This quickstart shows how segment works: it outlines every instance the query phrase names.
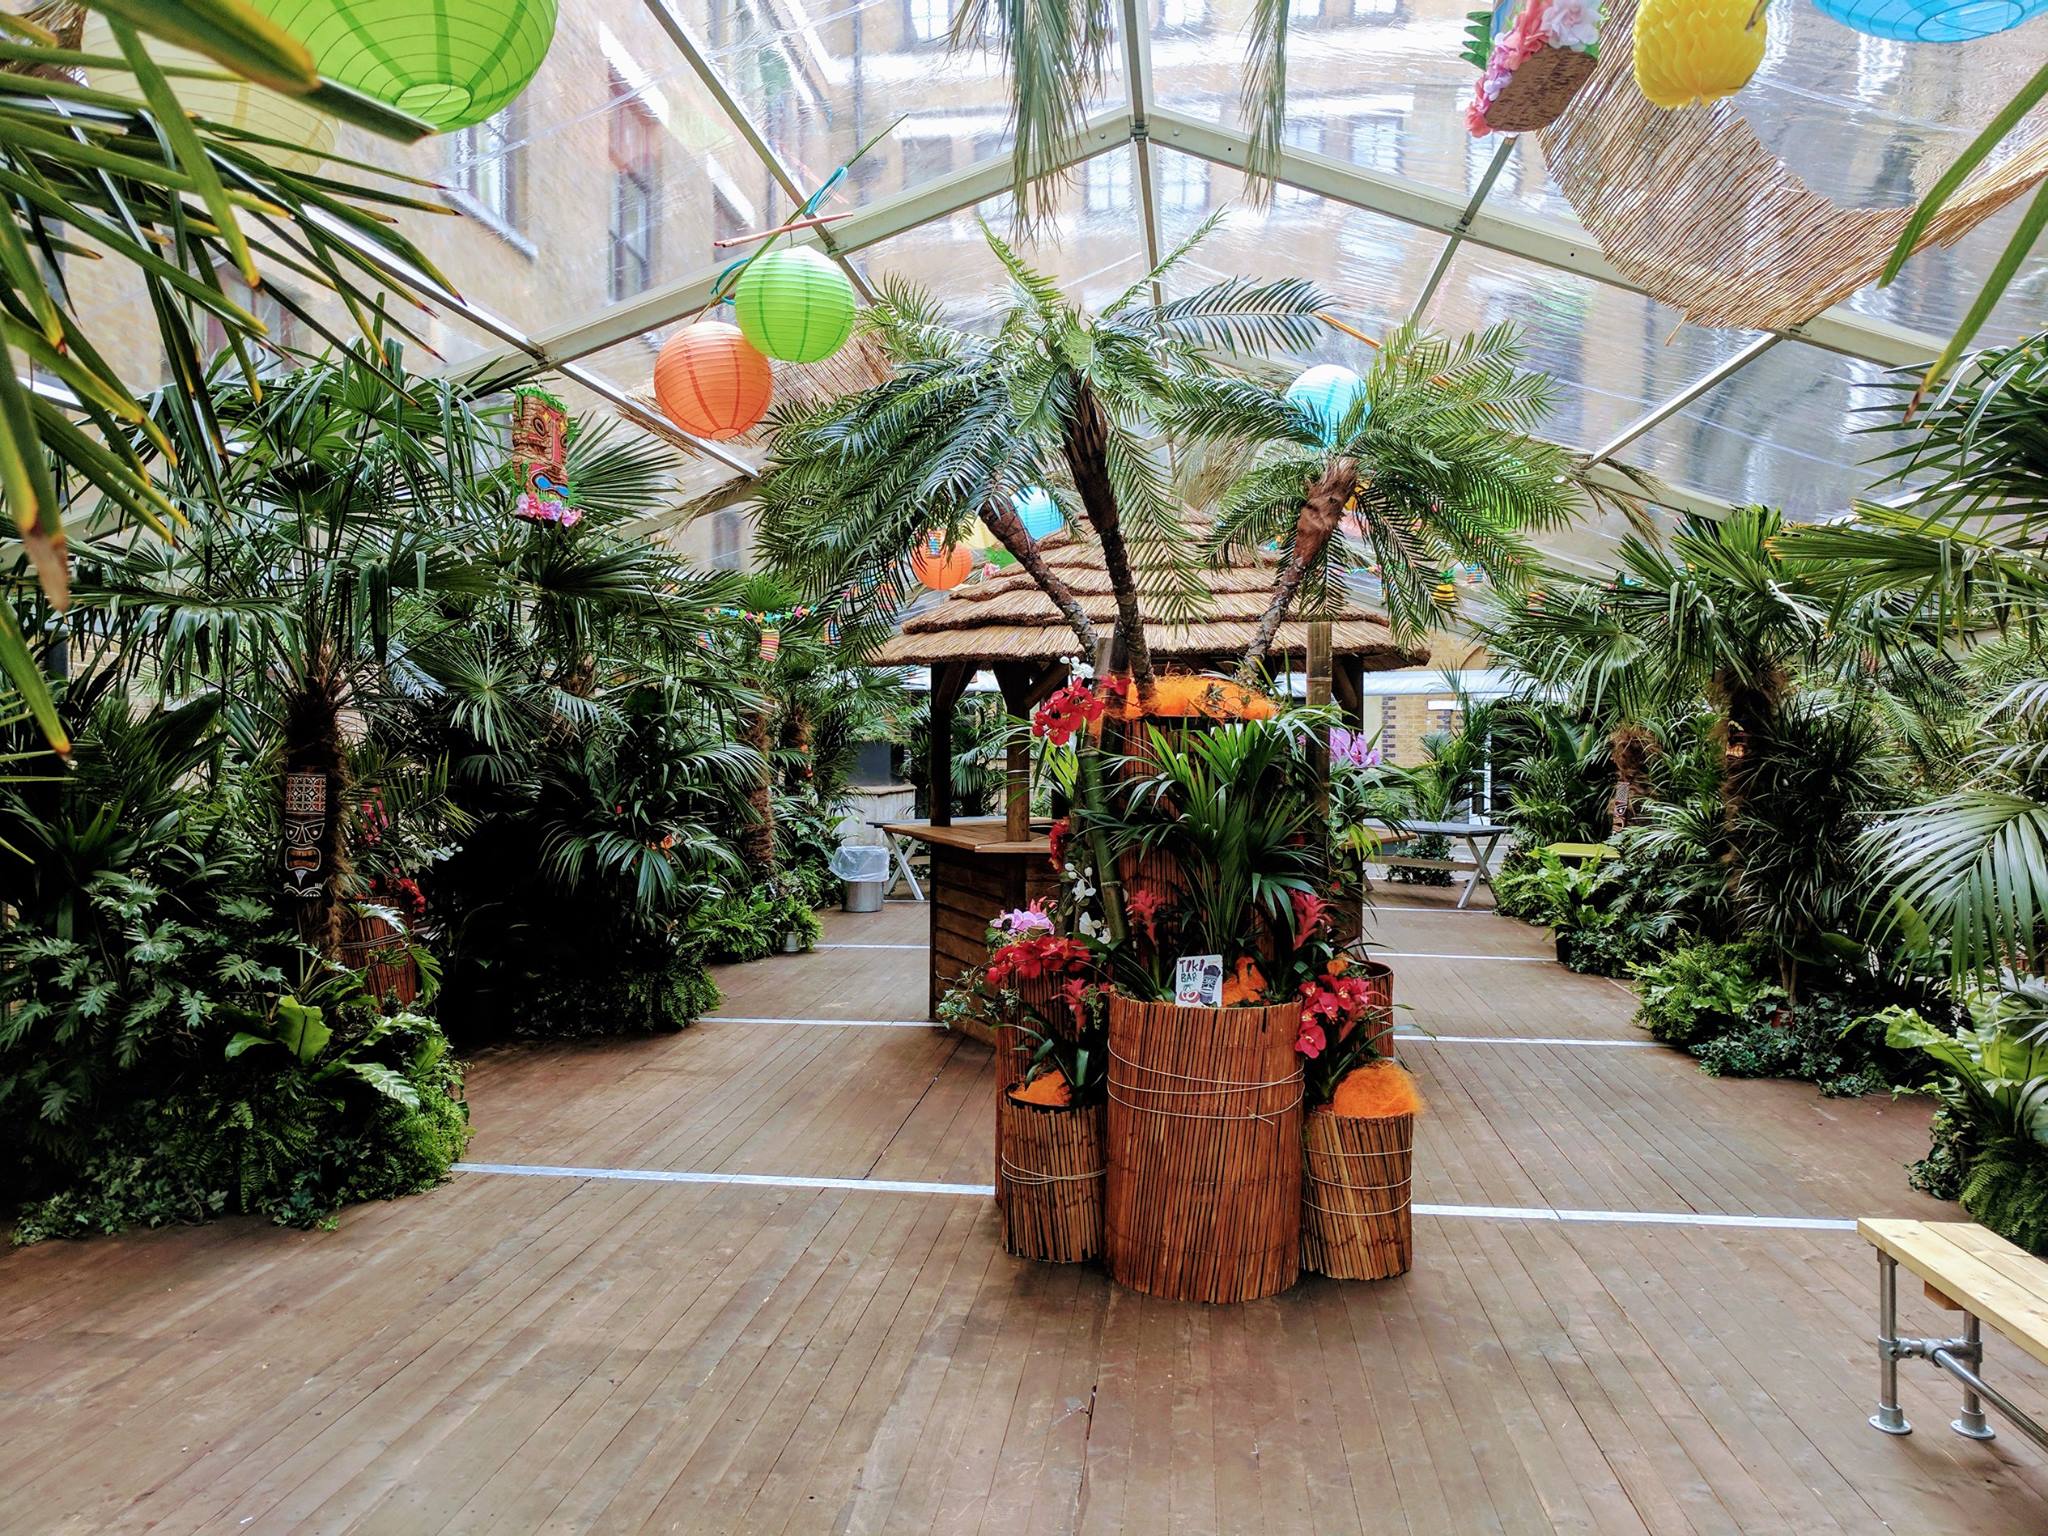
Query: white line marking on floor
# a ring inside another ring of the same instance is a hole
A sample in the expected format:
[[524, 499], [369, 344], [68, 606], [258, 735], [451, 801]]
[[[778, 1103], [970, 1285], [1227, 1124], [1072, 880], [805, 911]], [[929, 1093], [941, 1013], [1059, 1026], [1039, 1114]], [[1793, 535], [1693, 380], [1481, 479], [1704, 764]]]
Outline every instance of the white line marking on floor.
[[816, 950], [926, 950], [929, 946], [924, 943], [837, 942], [822, 942], [812, 946]]
[[1555, 964], [1551, 956], [1530, 956], [1405, 952], [1378, 950], [1371, 953], [1370, 958], [1383, 959], [1413, 959], [1455, 961], [1472, 961]]
[[700, 1022], [713, 1023], [755, 1025], [790, 1025], [812, 1027], [901, 1028], [936, 1029], [941, 1027], [929, 1019], [909, 1020], [841, 1019], [757, 1016], [703, 1016]]
[[[457, 1172], [548, 1178], [920, 1194], [991, 1198], [993, 1185], [939, 1182], [708, 1172], [683, 1170], [592, 1168], [572, 1166], [458, 1162], [453, 1167]], [[1415, 1203], [1413, 1214], [1449, 1218], [1587, 1223], [1646, 1224], [1735, 1228], [1854, 1231], [1854, 1220], [1717, 1213], [1601, 1210]]]
[[994, 1186], [917, 1181], [749, 1174], [672, 1170], [592, 1168], [568, 1166], [458, 1162], [453, 1167], [460, 1172], [551, 1178], [745, 1186], [965, 1196], [993, 1196]]
[[1393, 1037], [1396, 1041], [1445, 1044], [1640, 1048], [1649, 1049], [1661, 1048], [1659, 1041], [1610, 1038], [1558, 1037], [1482, 1037], [1455, 1035], [1397, 1032]]

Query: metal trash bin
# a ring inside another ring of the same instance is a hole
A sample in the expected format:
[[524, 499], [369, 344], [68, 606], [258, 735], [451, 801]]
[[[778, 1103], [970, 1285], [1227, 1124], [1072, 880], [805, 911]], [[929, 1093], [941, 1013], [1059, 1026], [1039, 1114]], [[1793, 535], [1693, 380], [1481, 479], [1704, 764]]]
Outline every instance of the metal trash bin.
[[843, 883], [843, 910], [850, 913], [871, 913], [881, 909], [889, 879], [890, 854], [886, 847], [864, 844], [846, 844], [834, 851], [829, 862], [830, 869]]

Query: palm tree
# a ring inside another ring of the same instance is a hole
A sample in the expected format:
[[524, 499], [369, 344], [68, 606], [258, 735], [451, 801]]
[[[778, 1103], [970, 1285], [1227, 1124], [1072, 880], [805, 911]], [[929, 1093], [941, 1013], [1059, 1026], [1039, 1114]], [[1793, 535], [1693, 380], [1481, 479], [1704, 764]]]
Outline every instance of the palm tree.
[[[200, 321], [222, 327], [240, 388], [253, 390], [271, 342], [240, 291], [286, 276], [301, 296], [274, 285], [263, 290], [314, 333], [340, 346], [341, 338], [308, 294], [337, 296], [366, 339], [378, 328], [376, 293], [407, 288], [406, 269], [441, 284], [436, 268], [390, 221], [391, 212], [441, 208], [374, 165], [338, 160], [315, 171], [283, 169], [270, 157], [292, 147], [188, 114], [177, 105], [177, 77], [151, 57], [161, 42], [198, 52], [226, 70], [389, 138], [418, 139], [430, 125], [319, 78], [307, 49], [241, 0], [86, 0], [40, 7], [31, 17], [0, 13], [0, 72], [16, 80], [0, 118], [0, 167], [12, 188], [0, 229], [0, 306], [10, 349], [73, 399], [30, 390], [12, 367], [0, 369], [0, 493], [48, 600], [60, 612], [70, 600], [65, 510], [76, 498], [167, 539], [178, 510], [151, 478], [150, 459], [177, 450], [187, 473], [218, 494], [228, 467], [217, 386], [202, 357]], [[175, 384], [150, 411], [107, 359], [63, 278], [69, 258], [104, 259], [127, 267], [153, 312]], [[0, 664], [55, 747], [67, 744], [47, 684], [13, 612], [0, 609]], [[78, 49], [83, 9], [106, 16], [131, 89], [83, 84], [88, 66], [108, 63]], [[362, 186], [328, 175], [333, 169], [362, 172]]]
[[1886, 502], [1858, 504], [1853, 520], [1799, 530], [1790, 548], [1830, 575], [1836, 608], [1889, 601], [1926, 616], [1956, 643], [1974, 648], [1967, 665], [1973, 704], [1944, 733], [1949, 759], [1933, 764], [1927, 781], [1943, 793], [1872, 828], [1863, 843], [1877, 874], [1898, 897], [1906, 931], [1931, 948], [1946, 952], [1959, 981], [1978, 984], [2012, 970], [2037, 975], [2048, 961], [2048, 691], [2042, 683], [2042, 618], [2048, 615], [2048, 429], [2048, 335], [2036, 335], [2007, 348], [1979, 353], [1915, 420], [1889, 412], [1870, 430], [1899, 439], [1879, 460], [1886, 472], [1872, 491], [1897, 490]]
[[722, 590], [643, 541], [614, 536], [609, 527], [644, 510], [670, 467], [667, 451], [615, 443], [604, 430], [572, 442], [569, 464], [587, 519], [577, 534], [531, 527], [510, 516], [515, 474], [498, 461], [491, 421], [456, 385], [406, 373], [396, 342], [357, 349], [270, 380], [261, 394], [229, 383], [215, 389], [216, 409], [238, 452], [215, 476], [181, 461], [167, 483], [191, 526], [176, 546], [144, 539], [86, 551], [76, 632], [117, 646], [131, 675], [168, 698], [220, 692], [230, 730], [245, 748], [273, 751], [280, 774], [319, 774], [327, 783], [318, 893], [298, 904], [300, 934], [320, 950], [337, 953], [349, 871], [343, 813], [349, 801], [351, 742], [395, 696], [446, 693], [468, 736], [494, 758], [464, 764], [458, 778], [519, 773], [521, 753], [564, 721], [589, 723], [597, 668], [624, 636], [681, 650], [705, 602]]
[[[1527, 674], [1533, 688], [1610, 727], [1614, 744], [1631, 744], [1617, 771], [1648, 767], [1636, 750], [1656, 716], [1687, 714], [1703, 696], [1717, 714], [1729, 889], [1738, 904], [1784, 914], [1785, 901], [1772, 904], [1764, 887], [1790, 878], [1788, 786], [1812, 788], [1815, 763], [1846, 764], [1871, 778], [1834, 786], [1844, 811], [1829, 822], [1830, 835], [1845, 841], [1886, 799], [1866, 712], [1872, 700], [1937, 688], [1942, 664], [1907, 603], [1888, 593], [1865, 593], [1840, 602], [1834, 574], [1789, 535], [1778, 512], [1753, 506], [1719, 520], [1688, 516], [1667, 543], [1634, 534], [1623, 541], [1614, 578], [1603, 585], [1553, 581], [1493, 627], [1495, 651]], [[1771, 931], [1790, 979], [1796, 949], [1816, 924], [1780, 921]], [[1810, 862], [1798, 873], [1809, 896], [1816, 888]], [[1799, 910], [1833, 911], [1824, 901]]]
[[1396, 635], [1413, 640], [1442, 620], [1455, 595], [1452, 568], [1474, 566], [1500, 591], [1520, 592], [1534, 561], [1524, 534], [1561, 528], [1585, 502], [1609, 499], [1584, 476], [1577, 455], [1533, 435], [1552, 410], [1556, 393], [1548, 376], [1521, 367], [1526, 352], [1516, 329], [1503, 324], [1455, 342], [1404, 324], [1378, 346], [1361, 395], [1341, 421], [1329, 422], [1279, 392], [1242, 378], [1195, 373], [1172, 381], [1163, 421], [1175, 432], [1206, 441], [1247, 445], [1249, 461], [1224, 494], [1222, 511], [1208, 543], [1213, 558], [1275, 542], [1285, 550], [1275, 592], [1241, 661], [1241, 680], [1250, 683], [1298, 595], [1320, 606], [1348, 571], [1372, 569]]
[[[1117, 669], [1127, 670], [1142, 697], [1153, 690], [1153, 670], [1144, 631], [1146, 597], [1168, 619], [1192, 617], [1205, 595], [1196, 547], [1158, 438], [1177, 384], [1261, 349], [1301, 349], [1317, 338], [1324, 298], [1298, 278], [1260, 284], [1235, 278], [1162, 303], [1152, 297], [1209, 226], [1095, 315], [1087, 315], [984, 225], [982, 233], [1011, 278], [1009, 300], [988, 332], [949, 325], [930, 297], [902, 284], [888, 284], [865, 320], [894, 367], [890, 379], [869, 389], [777, 415], [768, 467], [758, 484], [763, 549], [771, 563], [819, 601], [852, 595], [866, 604], [847, 610], [850, 627], [872, 633], [894, 623], [895, 596], [908, 588], [908, 554], [929, 529], [954, 539], [979, 515], [1067, 619], [1083, 657], [1094, 657], [1098, 637], [1076, 597], [1042, 561], [1012, 508], [1012, 496], [1030, 486], [1045, 487], [1097, 540], [1115, 596]], [[1141, 594], [1136, 570], [1157, 572], [1155, 590]]]

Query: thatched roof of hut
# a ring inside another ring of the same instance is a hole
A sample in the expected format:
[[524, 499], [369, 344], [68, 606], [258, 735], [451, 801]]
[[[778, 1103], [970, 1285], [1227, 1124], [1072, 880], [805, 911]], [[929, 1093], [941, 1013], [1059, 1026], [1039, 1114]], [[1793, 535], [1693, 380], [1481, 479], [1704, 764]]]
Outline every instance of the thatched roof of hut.
[[[1022, 567], [1013, 565], [956, 588], [934, 607], [909, 619], [873, 658], [879, 665], [935, 665], [958, 660], [983, 665], [1005, 661], [1050, 659], [1072, 654], [1077, 644], [1072, 631]], [[1202, 664], [1241, 655], [1271, 597], [1280, 559], [1261, 551], [1255, 560], [1243, 557], [1204, 574], [1211, 601], [1191, 625], [1147, 624], [1146, 637], [1154, 658]], [[1385, 670], [1426, 664], [1428, 651], [1396, 644], [1385, 619], [1347, 591], [1339, 608], [1330, 614], [1334, 656], [1359, 658], [1366, 670]], [[1069, 529], [1041, 543], [1048, 566], [1071, 587], [1103, 638], [1115, 628], [1114, 596], [1097, 544], [1080, 542]], [[1273, 650], [1306, 650], [1308, 621], [1296, 616], [1281, 626]]]

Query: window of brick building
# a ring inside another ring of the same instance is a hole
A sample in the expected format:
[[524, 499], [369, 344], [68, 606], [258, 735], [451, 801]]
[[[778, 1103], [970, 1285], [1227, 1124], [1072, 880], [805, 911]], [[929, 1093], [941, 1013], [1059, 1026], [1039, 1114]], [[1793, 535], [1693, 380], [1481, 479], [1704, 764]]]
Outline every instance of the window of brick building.
[[613, 74], [610, 86], [614, 104], [609, 118], [609, 148], [613, 179], [609, 232], [609, 295], [614, 302], [646, 290], [652, 283], [656, 221], [655, 201], [659, 162], [659, 127], [639, 95]]
[[517, 231], [523, 215], [524, 171], [523, 104], [516, 102], [485, 121], [448, 136], [448, 166], [451, 187], [464, 210], [503, 231]]

